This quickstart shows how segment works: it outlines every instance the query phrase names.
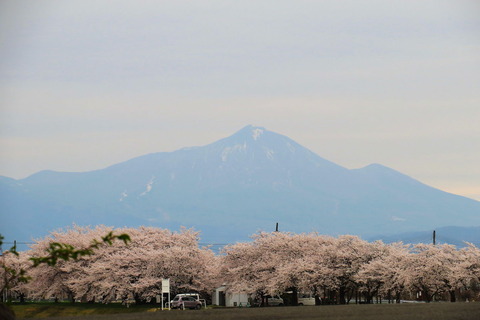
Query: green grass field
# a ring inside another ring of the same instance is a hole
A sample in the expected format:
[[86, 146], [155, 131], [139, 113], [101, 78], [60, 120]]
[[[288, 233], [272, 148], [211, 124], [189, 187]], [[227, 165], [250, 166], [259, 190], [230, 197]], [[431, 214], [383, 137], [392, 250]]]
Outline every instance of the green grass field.
[[152, 307], [138, 306], [128, 308], [117, 305], [87, 305], [83, 304], [71, 305], [38, 304], [14, 305], [13, 308], [17, 315], [18, 319], [27, 318], [39, 318], [59, 320], [101, 320], [112, 319], [119, 320], [180, 319], [225, 320], [304, 319], [352, 320], [480, 320], [480, 303], [432, 303], [430, 304], [400, 304], [328, 306], [251, 308], [221, 308], [201, 310], [188, 310], [156, 311]]
[[9, 306], [15, 313], [18, 319], [29, 318], [40, 318], [55, 317], [59, 319], [58, 317], [71, 316], [83, 316], [107, 314], [132, 313], [138, 313], [152, 311], [156, 309], [151, 306], [133, 306], [128, 308], [120, 304], [90, 304], [78, 303], [74, 304], [68, 303], [30, 303], [26, 304], [14, 304]]

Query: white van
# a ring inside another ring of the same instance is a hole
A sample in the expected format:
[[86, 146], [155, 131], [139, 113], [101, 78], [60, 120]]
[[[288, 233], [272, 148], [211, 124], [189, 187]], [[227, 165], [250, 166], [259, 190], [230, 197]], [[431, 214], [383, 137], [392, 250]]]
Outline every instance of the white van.
[[275, 296], [266, 296], [266, 297], [268, 300], [268, 305], [271, 306], [283, 306], [284, 304], [284, 299], [277, 295]]
[[315, 298], [310, 294], [298, 294], [298, 305], [301, 306], [314, 306], [315, 304]]

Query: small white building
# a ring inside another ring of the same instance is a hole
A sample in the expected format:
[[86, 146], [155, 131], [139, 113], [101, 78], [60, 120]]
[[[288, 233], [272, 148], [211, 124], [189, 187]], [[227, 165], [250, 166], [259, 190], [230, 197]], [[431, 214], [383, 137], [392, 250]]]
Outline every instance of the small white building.
[[224, 285], [216, 289], [212, 297], [212, 305], [231, 307], [246, 307], [250, 306], [252, 300], [250, 295], [243, 293], [232, 293], [227, 291], [227, 287], [228, 286]]

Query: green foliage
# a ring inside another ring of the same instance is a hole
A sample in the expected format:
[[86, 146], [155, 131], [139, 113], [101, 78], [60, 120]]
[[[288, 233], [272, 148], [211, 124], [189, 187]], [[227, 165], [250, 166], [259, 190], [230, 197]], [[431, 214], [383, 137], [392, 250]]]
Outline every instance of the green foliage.
[[50, 243], [49, 248], [45, 251], [47, 251], [47, 255], [42, 257], [33, 257], [29, 259], [33, 261], [35, 267], [39, 265], [44, 263], [48, 265], [52, 266], [56, 265], [57, 261], [60, 259], [67, 261], [71, 259], [76, 260], [83, 256], [88, 256], [94, 254], [95, 249], [98, 249], [102, 244], [112, 245], [114, 240], [118, 239], [122, 241], [127, 244], [131, 241], [130, 236], [126, 234], [114, 235], [112, 231], [102, 238], [102, 242], [94, 239], [92, 243], [89, 247], [82, 249], [77, 249], [73, 246], [68, 244], [55, 242]]
[[[16, 248], [16, 244], [9, 249], [9, 250], [2, 253], [2, 261], [0, 264], [0, 268], [3, 269], [4, 276], [3, 283], [3, 287], [1, 292], [6, 289], [10, 289], [10, 284], [14, 281], [24, 283], [28, 282], [31, 278], [25, 274], [27, 273], [23, 268], [18, 271], [13, 268], [8, 267], [5, 262], [5, 254], [12, 254], [16, 256], [20, 256]], [[0, 247], [2, 246], [4, 237], [0, 234]]]
[[[9, 251], [5, 252], [6, 253], [10, 253], [15, 255], [18, 256], [19, 254], [16, 249], [16, 245], [15, 245], [11, 247]], [[4, 237], [0, 234], [0, 248], [3, 244], [3, 241]]]
[[[91, 255], [102, 245], [112, 245], [115, 240], [123, 241], [126, 245], [131, 241], [130, 236], [127, 234], [114, 235], [112, 230], [108, 234], [101, 238], [101, 241], [94, 239], [89, 247], [82, 249], [77, 249], [73, 246], [68, 244], [56, 242], [52, 242], [46, 250], [47, 255], [39, 257], [33, 257], [29, 259], [33, 262], [33, 266], [36, 267], [42, 264], [46, 264], [50, 266], [55, 266], [59, 259], [67, 261], [71, 259], [76, 260], [83, 256], [87, 256]], [[0, 263], [0, 269], [3, 269], [3, 285], [0, 292], [10, 288], [12, 283], [17, 282], [26, 283], [31, 279], [27, 274], [26, 270], [23, 269], [17, 270], [8, 266], [5, 261], [5, 255], [10, 254], [17, 256], [20, 256], [15, 245], [8, 250], [2, 253], [2, 260]], [[3, 243], [4, 238], [0, 233], [0, 248]]]

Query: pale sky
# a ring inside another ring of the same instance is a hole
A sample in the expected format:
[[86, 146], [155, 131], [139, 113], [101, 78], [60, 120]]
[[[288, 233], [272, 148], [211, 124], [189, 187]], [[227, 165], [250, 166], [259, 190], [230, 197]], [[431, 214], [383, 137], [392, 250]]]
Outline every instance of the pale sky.
[[351, 169], [380, 163], [440, 189], [480, 200], [480, 2], [476, 0], [395, 1], [381, 0], [330, 0], [172, 1], [40, 1], [2, 0], [0, 7], [0, 175], [21, 179], [43, 169], [62, 171], [87, 171], [101, 168], [145, 154], [207, 144], [232, 134], [246, 125], [253, 124], [286, 135], [324, 158]]

